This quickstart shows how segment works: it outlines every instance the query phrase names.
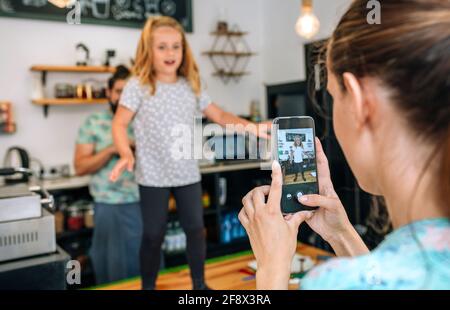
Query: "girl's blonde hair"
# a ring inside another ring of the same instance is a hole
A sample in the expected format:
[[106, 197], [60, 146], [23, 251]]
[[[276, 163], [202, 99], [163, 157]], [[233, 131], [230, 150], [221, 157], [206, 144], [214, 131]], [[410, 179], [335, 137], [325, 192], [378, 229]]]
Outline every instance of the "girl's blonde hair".
[[155, 16], [147, 19], [141, 34], [136, 54], [135, 61], [132, 71], [142, 84], [150, 86], [150, 91], [151, 95], [154, 95], [156, 90], [156, 85], [155, 74], [153, 66], [153, 34], [154, 30], [160, 27], [170, 27], [178, 30], [182, 37], [183, 58], [180, 66], [178, 69], [178, 75], [186, 78], [190, 85], [194, 93], [198, 96], [200, 95], [201, 86], [198, 67], [195, 61], [191, 50], [186, 38], [185, 33], [181, 25], [173, 18], [165, 16]]
[[[293, 145], [294, 147], [299, 146], [302, 148], [303, 148], [303, 143], [302, 145], [301, 137], [299, 136], [295, 136], [294, 139], [294, 143]], [[296, 142], [298, 140], [299, 142], [298, 146]]]

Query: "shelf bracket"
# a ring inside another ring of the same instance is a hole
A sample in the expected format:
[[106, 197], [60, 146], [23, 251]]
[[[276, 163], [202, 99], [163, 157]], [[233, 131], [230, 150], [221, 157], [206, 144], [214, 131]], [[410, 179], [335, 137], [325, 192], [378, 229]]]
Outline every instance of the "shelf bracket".
[[41, 75], [41, 79], [42, 87], [45, 87], [46, 86], [47, 76], [47, 71], [42, 71]]
[[44, 105], [43, 108], [43, 113], [45, 118], [49, 117], [48, 116], [49, 109], [49, 105]]

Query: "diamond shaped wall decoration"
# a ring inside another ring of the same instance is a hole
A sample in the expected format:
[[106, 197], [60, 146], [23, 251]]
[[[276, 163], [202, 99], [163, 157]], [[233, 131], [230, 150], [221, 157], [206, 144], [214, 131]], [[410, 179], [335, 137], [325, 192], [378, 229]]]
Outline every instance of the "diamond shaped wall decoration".
[[249, 74], [246, 70], [250, 57], [256, 55], [256, 54], [252, 52], [244, 38], [244, 36], [248, 34], [247, 32], [242, 32], [236, 24], [230, 30], [218, 31], [211, 33], [215, 38], [210, 50], [203, 53], [209, 57], [215, 71], [214, 71], [213, 75], [219, 77], [226, 85], [231, 79], [238, 83], [242, 77]]

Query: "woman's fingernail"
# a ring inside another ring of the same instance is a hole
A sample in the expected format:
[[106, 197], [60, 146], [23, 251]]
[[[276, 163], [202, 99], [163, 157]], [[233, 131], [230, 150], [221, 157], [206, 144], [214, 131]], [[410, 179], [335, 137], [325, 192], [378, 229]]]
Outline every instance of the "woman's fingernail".
[[278, 165], [278, 163], [275, 159], [272, 164], [272, 170], [276, 168]]
[[306, 202], [308, 200], [307, 196], [302, 196], [298, 199], [302, 202]]

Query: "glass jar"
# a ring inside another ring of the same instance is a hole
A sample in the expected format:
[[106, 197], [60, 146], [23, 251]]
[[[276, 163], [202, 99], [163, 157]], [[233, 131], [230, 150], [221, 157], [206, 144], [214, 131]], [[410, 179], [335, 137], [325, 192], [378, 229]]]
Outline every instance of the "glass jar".
[[84, 211], [84, 226], [87, 228], [93, 228], [94, 226], [94, 209], [92, 205], [87, 205]]
[[77, 207], [76, 206], [72, 206], [68, 208], [67, 209], [67, 219], [66, 226], [67, 224], [67, 229], [73, 231], [83, 228], [84, 222], [83, 212]]

